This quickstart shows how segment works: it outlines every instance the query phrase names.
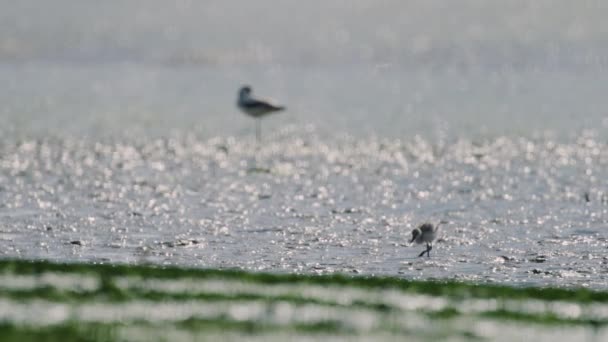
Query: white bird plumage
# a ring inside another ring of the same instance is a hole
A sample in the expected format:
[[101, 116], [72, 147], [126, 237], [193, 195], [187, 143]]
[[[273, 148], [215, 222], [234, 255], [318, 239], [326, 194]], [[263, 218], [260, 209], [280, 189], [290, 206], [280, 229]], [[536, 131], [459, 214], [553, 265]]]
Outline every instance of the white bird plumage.
[[246, 114], [256, 119], [256, 141], [260, 142], [261, 136], [261, 131], [260, 122], [262, 117], [272, 113], [281, 111], [286, 108], [283, 106], [278, 106], [263, 100], [252, 98], [252, 88], [249, 86], [242, 86], [238, 93], [237, 106]]

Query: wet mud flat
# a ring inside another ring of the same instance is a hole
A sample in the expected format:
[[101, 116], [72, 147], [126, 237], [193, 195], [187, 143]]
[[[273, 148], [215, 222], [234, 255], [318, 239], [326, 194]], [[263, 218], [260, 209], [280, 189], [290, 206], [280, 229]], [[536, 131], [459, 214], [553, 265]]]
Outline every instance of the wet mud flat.
[[[100, 138], [45, 137], [39, 138], [4, 137], [0, 144], [0, 256], [4, 258], [42, 259], [69, 262], [171, 265], [204, 268], [230, 268], [281, 273], [382, 275], [410, 279], [445, 279], [514, 285], [581, 287], [606, 290], [608, 270], [606, 223], [608, 180], [608, 147], [593, 133], [583, 132], [570, 139], [555, 140], [549, 137], [496, 137], [477, 140], [412, 137], [402, 140], [373, 137], [319, 136], [313, 128], [289, 126], [269, 132], [261, 146], [256, 146], [251, 136], [204, 138], [185, 133], [163, 138], [128, 136]], [[411, 230], [422, 222], [449, 221], [441, 229], [430, 258], [417, 258], [423, 247], [408, 245]]]

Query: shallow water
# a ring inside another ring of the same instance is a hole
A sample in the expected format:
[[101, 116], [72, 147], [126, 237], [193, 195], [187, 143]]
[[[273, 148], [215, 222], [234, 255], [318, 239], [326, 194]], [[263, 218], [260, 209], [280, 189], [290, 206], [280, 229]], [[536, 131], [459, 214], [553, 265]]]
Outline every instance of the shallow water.
[[[158, 139], [92, 141], [72, 139], [46, 139], [2, 143], [0, 233], [2, 255], [9, 257], [131, 263], [147, 262], [213, 268], [235, 267], [247, 269], [286, 272], [327, 273], [336, 272], [393, 275], [416, 279], [442, 278], [538, 285], [606, 287], [606, 237], [604, 231], [608, 201], [604, 186], [608, 157], [605, 144], [590, 136], [583, 136], [571, 143], [561, 143], [548, 139], [500, 138], [474, 143], [463, 139], [439, 145], [420, 138], [405, 140], [342, 137], [321, 139], [310, 128], [305, 134], [295, 127], [278, 131], [257, 150], [251, 139], [224, 138], [200, 139], [192, 136]], [[411, 229], [422, 222], [448, 220], [429, 258], [417, 258], [422, 246], [408, 246]]]

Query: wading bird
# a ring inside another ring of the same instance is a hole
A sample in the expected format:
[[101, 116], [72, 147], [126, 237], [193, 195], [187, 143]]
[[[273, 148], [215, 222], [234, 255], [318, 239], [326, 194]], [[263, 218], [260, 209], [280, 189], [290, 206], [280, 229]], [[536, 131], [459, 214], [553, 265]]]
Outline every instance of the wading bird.
[[252, 88], [249, 86], [244, 86], [239, 89], [238, 95], [237, 106], [246, 114], [254, 118], [256, 122], [256, 142], [260, 143], [261, 137], [261, 118], [269, 114], [286, 109], [282, 106], [278, 106], [262, 100], [256, 99], [252, 97]]
[[426, 243], [426, 249], [419, 254], [419, 257], [421, 257], [426, 253], [428, 258], [430, 256], [430, 252], [432, 249], [432, 242], [436, 239], [440, 223], [441, 224], [446, 223], [445, 221], [441, 221], [436, 225], [429, 223], [424, 223], [412, 230], [412, 238], [410, 243], [416, 242], [418, 244]]

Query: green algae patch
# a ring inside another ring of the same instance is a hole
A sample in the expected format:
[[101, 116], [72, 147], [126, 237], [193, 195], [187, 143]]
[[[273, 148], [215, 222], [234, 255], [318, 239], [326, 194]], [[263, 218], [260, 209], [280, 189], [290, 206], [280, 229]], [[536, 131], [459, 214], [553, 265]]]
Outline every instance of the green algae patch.
[[461, 312], [454, 308], [450, 307], [442, 310], [436, 311], [432, 311], [427, 313], [430, 318], [435, 319], [449, 319], [460, 316]]
[[2, 341], [7, 342], [44, 341], [51, 342], [78, 341], [87, 342], [89, 341], [94, 342], [117, 341], [116, 327], [111, 325], [82, 323], [80, 322], [71, 322], [59, 325], [40, 327], [22, 326], [11, 324], [0, 324], [0, 334]]
[[503, 310], [498, 310], [494, 311], [486, 312], [480, 314], [480, 316], [498, 319], [521, 321], [523, 322], [530, 323], [556, 325], [587, 325], [595, 327], [604, 326], [608, 324], [608, 320], [604, 319], [600, 320], [591, 318], [586, 319], [580, 318], [564, 318], [554, 314], [550, 313], [539, 315]]
[[256, 273], [239, 270], [212, 270], [144, 265], [64, 263], [41, 261], [3, 260], [0, 264], [0, 332], [4, 341], [57, 340], [67, 339], [84, 341], [197, 339], [209, 335], [234, 338], [253, 336], [262, 340], [281, 340], [286, 338], [311, 336], [356, 337], [363, 339], [390, 339], [407, 336], [422, 340], [450, 337], [481, 340], [498, 337], [521, 338], [526, 331], [549, 338], [559, 325], [561, 336], [576, 338], [581, 330], [608, 337], [608, 295], [604, 292], [584, 289], [522, 288], [491, 284], [478, 284], [450, 281], [414, 281], [400, 278], [359, 276]]
[[233, 279], [243, 282], [266, 284], [302, 283], [326, 286], [330, 285], [358, 287], [372, 290], [392, 288], [415, 293], [436, 296], [441, 296], [465, 299], [470, 298], [531, 299], [535, 299], [547, 301], [566, 301], [580, 303], [608, 303], [608, 292], [602, 292], [585, 289], [542, 288], [526, 287], [513, 287], [491, 284], [475, 284], [453, 281], [416, 281], [390, 277], [349, 276], [340, 274], [320, 275], [259, 273], [230, 269], [221, 270], [211, 269], [200, 269], [141, 265], [109, 264], [59, 263], [42, 261], [4, 260], [0, 262], [0, 273], [31, 274], [42, 274], [46, 272], [86, 274], [98, 276], [102, 282], [107, 286], [106, 291], [110, 296], [119, 297], [123, 295], [114, 288], [110, 279], [119, 276], [136, 276], [146, 278], [170, 279], [183, 278], [206, 279], [212, 278]]

